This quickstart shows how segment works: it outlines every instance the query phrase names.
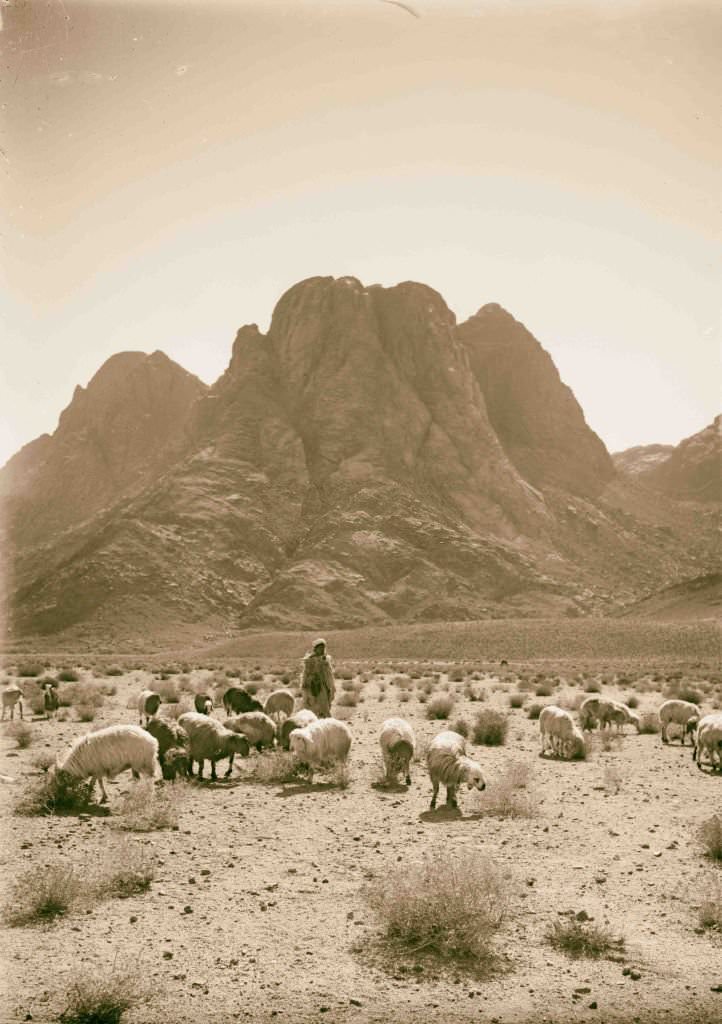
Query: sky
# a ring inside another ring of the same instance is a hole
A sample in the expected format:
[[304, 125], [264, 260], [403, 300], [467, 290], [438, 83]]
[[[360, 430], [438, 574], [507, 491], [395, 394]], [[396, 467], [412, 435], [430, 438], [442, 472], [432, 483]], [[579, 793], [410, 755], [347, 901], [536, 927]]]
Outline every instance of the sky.
[[0, 10], [0, 185], [2, 196], [0, 464], [32, 438], [55, 429], [59, 413], [109, 356], [121, 350], [162, 351], [210, 384], [224, 371], [237, 327], [253, 321], [266, 330], [274, 305], [287, 288], [306, 277], [355, 275], [366, 284], [418, 280], [435, 287], [461, 321], [487, 302], [501, 303], [541, 341], [581, 404], [588, 422], [612, 451], [644, 443], [675, 443], [710, 423], [720, 406], [720, 61], [722, 7], [693, 0], [545, 0], [409, 0], [410, 11], [386, 0], [85, 0], [3, 0]]

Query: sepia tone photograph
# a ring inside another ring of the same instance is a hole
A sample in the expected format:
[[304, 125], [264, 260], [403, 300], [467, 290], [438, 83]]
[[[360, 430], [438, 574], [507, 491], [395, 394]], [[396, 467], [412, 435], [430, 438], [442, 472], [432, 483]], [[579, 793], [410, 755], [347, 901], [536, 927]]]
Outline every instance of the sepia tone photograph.
[[722, 7], [707, 0], [0, 0], [0, 160], [2, 272], [0, 404], [0, 1024], [717, 1024], [722, 1018], [722, 445], [720, 331]]

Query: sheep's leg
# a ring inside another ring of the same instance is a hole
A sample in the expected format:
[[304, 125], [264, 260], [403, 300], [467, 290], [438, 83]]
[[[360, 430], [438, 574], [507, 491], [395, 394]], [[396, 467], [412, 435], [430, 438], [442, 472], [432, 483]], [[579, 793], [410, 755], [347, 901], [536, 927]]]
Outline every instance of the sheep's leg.
[[204, 761], [199, 759], [198, 764], [198, 776], [199, 780], [201, 780], [203, 776], [203, 767]]
[[430, 807], [432, 810], [435, 809], [436, 805], [439, 787], [439, 781], [434, 779], [433, 784], [433, 790], [431, 802]]
[[102, 775], [95, 778], [99, 785], [101, 793], [101, 803], [108, 803], [108, 796], [104, 786]]
[[229, 760], [228, 768], [226, 772], [224, 777], [227, 778], [231, 776], [234, 760], [234, 753], [230, 753]]
[[407, 763], [406, 768], [405, 782], [407, 786], [411, 786], [410, 767], [409, 763], [408, 765]]
[[23, 708], [22, 701], [19, 701], [18, 704], [20, 715], [21, 720], [23, 720]]
[[457, 808], [458, 804], [456, 798], [456, 786], [447, 786], [447, 793], [446, 804], [453, 808]]
[[211, 781], [217, 781], [216, 767], [216, 763], [213, 759], [211, 762]]

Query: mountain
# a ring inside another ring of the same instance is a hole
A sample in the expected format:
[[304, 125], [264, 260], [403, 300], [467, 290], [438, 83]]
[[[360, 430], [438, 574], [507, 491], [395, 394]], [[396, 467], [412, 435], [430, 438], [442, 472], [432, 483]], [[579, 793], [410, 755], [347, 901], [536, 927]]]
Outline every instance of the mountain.
[[[711, 550], [711, 520], [671, 502], [663, 508], [645, 489], [623, 481], [546, 352], [526, 329], [498, 306], [487, 306], [461, 326], [437, 291], [409, 281], [388, 289], [347, 278], [311, 278], [291, 288], [277, 303], [267, 335], [251, 324], [238, 330], [227, 370], [209, 390], [162, 355], [125, 354], [105, 364], [83, 394], [77, 393], [54, 435], [25, 447], [0, 474], [8, 549], [13, 555], [7, 598], [15, 635], [58, 633], [113, 638], [206, 629], [343, 627], [364, 624], [531, 615], [578, 615], [612, 610], [683, 577], [698, 575]], [[158, 373], [164, 397], [148, 389]], [[52, 511], [44, 497], [52, 485]]]
[[657, 445], [629, 449], [614, 456], [615, 465], [624, 472], [633, 474], [647, 486], [672, 497], [688, 500], [707, 502], [719, 502], [722, 498], [722, 445], [721, 441], [722, 417], [718, 415], [712, 423], [699, 432], [681, 441], [676, 447]]
[[613, 464], [618, 471], [634, 477], [642, 477], [667, 460], [674, 450], [674, 446], [667, 444], [650, 444], [652, 445], [637, 446], [612, 454]]

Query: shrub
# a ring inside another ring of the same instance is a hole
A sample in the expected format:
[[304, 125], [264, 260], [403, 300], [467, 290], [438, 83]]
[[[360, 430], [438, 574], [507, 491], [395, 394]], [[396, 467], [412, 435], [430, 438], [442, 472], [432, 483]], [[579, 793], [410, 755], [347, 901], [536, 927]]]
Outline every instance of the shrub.
[[463, 718], [459, 718], [451, 725], [451, 729], [466, 738], [468, 738], [470, 731], [470, 726], [467, 720]]
[[529, 818], [535, 815], [532, 796], [528, 789], [531, 771], [529, 765], [519, 761], [509, 765], [505, 773], [492, 783], [482, 792], [473, 794], [474, 813], [484, 817], [513, 818]]
[[715, 893], [709, 898], [704, 900], [701, 905], [699, 913], [699, 924], [701, 928], [722, 932], [722, 889], [718, 884]]
[[510, 707], [514, 709], [518, 709], [522, 707], [526, 698], [525, 694], [521, 693], [515, 693], [510, 695], [509, 699], [509, 703]]
[[72, 866], [51, 865], [35, 867], [21, 874], [15, 881], [12, 887], [2, 916], [8, 925], [15, 927], [49, 922], [66, 914], [83, 890], [82, 882], [76, 875]]
[[465, 673], [460, 669], [453, 669], [449, 674], [449, 679], [454, 682], [459, 682], [463, 681], [465, 677]]
[[[58, 700], [61, 707], [78, 706], [92, 706], [99, 709], [104, 703], [104, 699], [101, 688], [96, 682], [75, 682], [71, 681], [58, 688]], [[61, 673], [58, 678], [63, 679]]]
[[454, 698], [447, 694], [437, 694], [429, 700], [426, 710], [426, 715], [428, 719], [435, 720], [447, 720], [454, 706]]
[[155, 691], [159, 694], [163, 702], [167, 704], [174, 704], [179, 702], [179, 695], [177, 682], [173, 679], [160, 679], [154, 686]]
[[154, 859], [151, 854], [144, 850], [126, 843], [120, 854], [114, 856], [114, 860], [121, 866], [115, 869], [103, 871], [96, 879], [93, 886], [94, 895], [100, 898], [111, 896], [125, 898], [142, 893], [148, 890], [155, 876], [156, 867]]
[[46, 751], [40, 751], [33, 759], [32, 764], [37, 770], [45, 773], [52, 767], [55, 762], [55, 757]]
[[123, 669], [117, 666], [111, 666], [106, 670], [105, 675], [109, 677], [115, 677], [124, 675]]
[[535, 702], [530, 705], [527, 709], [527, 717], [531, 720], [538, 720], [542, 709], [543, 709], [544, 705], [540, 703]]
[[75, 709], [77, 720], [81, 722], [90, 722], [94, 720], [96, 716], [96, 708], [91, 705], [80, 704]]
[[552, 692], [552, 687], [547, 684], [543, 684], [535, 687], [535, 695], [538, 697], [547, 697], [551, 696]]
[[135, 964], [126, 970], [119, 970], [114, 967], [110, 972], [99, 973], [97, 968], [85, 969], [77, 973], [70, 982], [65, 993], [65, 1007], [59, 1018], [60, 1024], [119, 1024], [125, 1012], [149, 998], [149, 990], [142, 974]]
[[56, 813], [85, 811], [92, 803], [93, 780], [76, 780], [64, 773], [48, 773], [42, 778], [32, 780], [20, 794], [15, 803], [14, 809], [15, 813], [24, 816], [36, 816]]
[[33, 730], [29, 724], [21, 720], [22, 721], [12, 721], [5, 726], [4, 734], [10, 738], [16, 741], [18, 748], [23, 749], [27, 749], [32, 743], [34, 736]]
[[474, 743], [491, 746], [504, 745], [508, 728], [508, 721], [505, 715], [493, 709], [484, 709], [479, 711], [474, 722], [472, 737]]
[[639, 699], [634, 695], [630, 695], [626, 701], [627, 706], [632, 709], [636, 709], [639, 705]]
[[677, 694], [678, 699], [683, 700], [698, 705], [701, 703], [702, 697], [698, 690], [688, 687], [681, 687]]
[[356, 691], [354, 690], [347, 692], [342, 692], [335, 700], [336, 705], [343, 707], [356, 707], [359, 699]]
[[722, 817], [715, 814], [700, 825], [698, 833], [701, 842], [705, 849], [705, 855], [713, 860], [722, 861]]
[[658, 716], [655, 712], [648, 712], [640, 715], [640, 723], [639, 734], [654, 734], [659, 733], [661, 728]]
[[180, 780], [165, 784], [162, 789], [156, 789], [151, 779], [140, 779], [124, 797], [117, 820], [118, 827], [128, 831], [145, 832], [168, 828], [175, 828], [178, 824], [181, 796], [186, 790], [187, 783]]
[[76, 671], [69, 669], [63, 669], [58, 673], [58, 677], [59, 681], [64, 682], [75, 682], [79, 681], [80, 677]]
[[594, 693], [601, 693], [601, 686], [599, 682], [595, 681], [587, 681], [584, 686], [584, 691], [589, 694]]
[[33, 678], [42, 675], [43, 671], [43, 666], [38, 663], [26, 663], [19, 666], [16, 673], [18, 677], [25, 678]]
[[603, 957], [614, 958], [623, 952], [625, 944], [623, 938], [614, 936], [607, 927], [594, 924], [592, 919], [583, 911], [577, 914], [570, 912], [564, 913], [561, 920], [553, 921], [547, 934], [548, 940], [552, 946], [563, 951], [573, 958], [587, 957], [594, 958]]
[[388, 871], [364, 893], [368, 903], [384, 924], [385, 938], [398, 951], [417, 955], [421, 953], [456, 962], [473, 970], [488, 969], [494, 958], [491, 942], [493, 935], [502, 923], [507, 903], [505, 880], [495, 865], [476, 851], [446, 849], [425, 855], [420, 864], [405, 863]]
[[292, 753], [281, 750], [274, 751], [263, 751], [254, 761], [254, 776], [258, 782], [267, 784], [297, 781], [299, 777], [297, 759]]

